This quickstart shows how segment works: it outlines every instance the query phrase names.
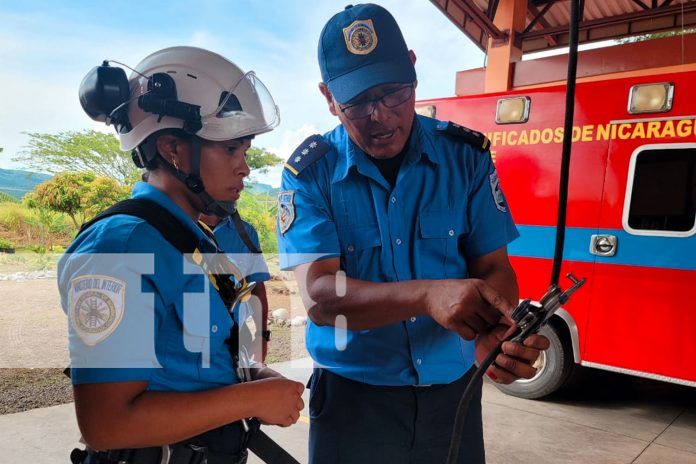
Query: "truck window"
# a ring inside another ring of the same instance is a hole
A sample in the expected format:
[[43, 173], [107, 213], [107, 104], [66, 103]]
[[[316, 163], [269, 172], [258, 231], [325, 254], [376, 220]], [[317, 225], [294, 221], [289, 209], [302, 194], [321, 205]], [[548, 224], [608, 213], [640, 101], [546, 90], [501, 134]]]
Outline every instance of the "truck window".
[[687, 233], [696, 229], [696, 147], [691, 147], [645, 149], [636, 155], [632, 180], [628, 218], [628, 225], [631, 229], [647, 231], [663, 231]]

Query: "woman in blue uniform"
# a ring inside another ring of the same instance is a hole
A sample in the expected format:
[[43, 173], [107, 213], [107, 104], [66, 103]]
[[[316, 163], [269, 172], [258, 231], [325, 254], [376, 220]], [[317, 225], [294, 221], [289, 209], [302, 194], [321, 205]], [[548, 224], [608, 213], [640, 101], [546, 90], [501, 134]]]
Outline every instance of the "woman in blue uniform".
[[[218, 291], [221, 285], [205, 275], [202, 267], [184, 257], [174, 244], [150, 222], [130, 214], [113, 214], [92, 224], [80, 233], [59, 264], [59, 283], [63, 308], [68, 315], [72, 378], [78, 424], [89, 451], [83, 462], [198, 462], [246, 462], [246, 419], [254, 417], [264, 424], [288, 426], [296, 422], [303, 407], [301, 384], [284, 378], [268, 368], [255, 369], [251, 382], [240, 383], [233, 366], [234, 351], [228, 347], [234, 322]], [[114, 124], [123, 150], [133, 150], [135, 164], [148, 170], [148, 182], [135, 185], [132, 198], [146, 200], [175, 218], [180, 235], [193, 234], [198, 252], [216, 251], [214, 240], [195, 223], [201, 212], [224, 217], [233, 211], [249, 169], [244, 158], [253, 137], [277, 126], [278, 112], [268, 91], [253, 73], [245, 73], [221, 55], [193, 47], [173, 47], [153, 53], [138, 64], [128, 80], [121, 69], [104, 64], [85, 77], [80, 90], [81, 104], [92, 118]], [[228, 266], [227, 274], [235, 274], [233, 266]]]

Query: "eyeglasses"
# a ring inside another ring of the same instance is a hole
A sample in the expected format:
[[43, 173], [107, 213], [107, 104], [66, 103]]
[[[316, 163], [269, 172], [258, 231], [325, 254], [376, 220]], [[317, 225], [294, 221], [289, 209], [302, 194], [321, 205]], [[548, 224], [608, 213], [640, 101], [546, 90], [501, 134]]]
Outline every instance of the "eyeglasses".
[[388, 108], [394, 108], [404, 103], [410, 99], [413, 93], [413, 83], [408, 85], [394, 89], [375, 99], [362, 101], [357, 103], [345, 106], [339, 106], [339, 108], [346, 117], [352, 120], [365, 118], [370, 116], [380, 102]]

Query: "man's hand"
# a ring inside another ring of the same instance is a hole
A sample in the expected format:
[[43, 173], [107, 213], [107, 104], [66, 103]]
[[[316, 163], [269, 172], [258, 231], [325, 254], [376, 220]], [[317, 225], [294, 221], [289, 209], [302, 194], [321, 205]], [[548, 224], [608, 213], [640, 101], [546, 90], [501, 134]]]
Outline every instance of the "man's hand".
[[494, 326], [500, 322], [512, 324], [508, 316], [514, 310], [514, 306], [483, 280], [475, 279], [462, 279], [458, 280], [443, 280], [433, 281], [431, 288], [429, 288], [426, 303], [426, 311], [436, 322], [445, 328], [457, 333], [466, 340], [472, 340], [478, 335], [486, 333]]
[[[536, 369], [532, 366], [543, 350], [549, 349], [550, 341], [543, 335], [535, 334], [526, 338], [523, 344], [518, 343], [506, 342], [502, 345], [503, 352], [496, 357], [495, 361], [488, 369], [486, 373], [493, 381], [502, 384], [508, 384], [520, 378], [530, 379], [536, 375]], [[476, 359], [480, 364], [500, 341], [515, 329], [505, 324], [499, 324], [488, 331], [478, 336], [476, 340]]]

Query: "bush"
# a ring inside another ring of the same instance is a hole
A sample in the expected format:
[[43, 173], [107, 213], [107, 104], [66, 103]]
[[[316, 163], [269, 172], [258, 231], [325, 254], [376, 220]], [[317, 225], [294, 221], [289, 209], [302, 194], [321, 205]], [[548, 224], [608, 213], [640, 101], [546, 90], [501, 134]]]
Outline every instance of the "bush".
[[261, 248], [264, 253], [277, 253], [278, 246], [275, 229], [277, 207], [275, 202], [275, 198], [264, 194], [254, 194], [243, 191], [240, 199], [237, 204], [242, 219], [249, 223], [254, 227], [258, 234]]
[[22, 205], [18, 203], [13, 203], [5, 202], [0, 204], [0, 226], [9, 231], [20, 232], [24, 224], [28, 214], [28, 210]]
[[7, 239], [0, 237], [0, 250], [14, 250], [15, 248], [15, 244], [11, 241]]
[[0, 191], [0, 202], [5, 203], [20, 203], [20, 200], [9, 194], [5, 192]]

